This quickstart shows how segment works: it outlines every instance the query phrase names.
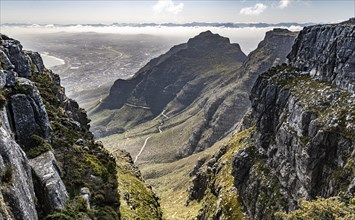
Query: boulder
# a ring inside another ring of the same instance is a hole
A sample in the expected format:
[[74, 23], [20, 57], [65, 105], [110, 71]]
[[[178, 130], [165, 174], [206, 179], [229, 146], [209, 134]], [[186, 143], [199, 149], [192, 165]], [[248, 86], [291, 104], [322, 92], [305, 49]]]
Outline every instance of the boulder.
[[33, 170], [36, 194], [40, 204], [43, 206], [42, 209], [45, 213], [49, 213], [53, 211], [58, 208], [64, 208], [65, 204], [69, 197], [68, 193], [64, 184], [60, 176], [60, 170], [55, 157], [51, 151], [48, 151], [29, 161], [30, 165]]
[[87, 209], [90, 209], [90, 203], [91, 193], [89, 188], [85, 187], [84, 187], [80, 189], [80, 194], [82, 198], [86, 201], [87, 205]]
[[0, 88], [9, 87], [14, 87], [16, 84], [16, 73], [12, 71], [2, 70], [0, 70]]

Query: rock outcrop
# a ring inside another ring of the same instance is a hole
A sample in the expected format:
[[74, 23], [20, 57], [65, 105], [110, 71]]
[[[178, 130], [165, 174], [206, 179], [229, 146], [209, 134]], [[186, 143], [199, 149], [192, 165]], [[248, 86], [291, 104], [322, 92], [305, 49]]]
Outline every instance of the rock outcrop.
[[37, 157], [30, 160], [29, 162], [31, 167], [33, 171], [33, 176], [36, 193], [39, 204], [44, 206], [40, 208], [46, 211], [47, 215], [57, 209], [61, 209], [65, 208], [66, 202], [69, 198], [69, 196], [64, 184], [61, 178], [61, 175], [58, 164], [54, 155], [51, 151], [46, 151], [48, 152], [43, 153]]
[[[0, 35], [0, 98], [1, 102], [0, 155], [0, 189], [0, 219], [26, 219], [30, 220], [43, 219], [103, 219], [119, 219], [119, 196], [117, 192], [116, 166], [114, 157], [104, 150], [102, 144], [95, 142], [89, 130], [89, 120], [84, 110], [73, 100], [66, 97], [64, 90], [60, 85], [60, 77], [44, 67], [43, 62], [39, 54], [35, 52], [23, 51], [19, 42], [4, 35]], [[83, 202], [80, 190], [86, 187], [90, 192], [90, 201]]]
[[354, 119], [355, 101], [352, 88], [355, 68], [354, 63], [354, 47], [355, 25], [350, 23], [306, 27], [299, 35], [289, 56], [290, 65], [282, 65], [272, 68], [258, 78], [252, 90], [251, 96], [252, 106], [250, 115], [245, 121], [243, 127], [248, 127], [254, 124], [256, 130], [253, 134], [253, 140], [248, 147], [237, 153], [233, 160], [233, 168], [234, 184], [250, 219], [273, 219], [275, 211], [282, 210], [293, 210], [298, 207], [298, 199], [314, 199], [319, 196], [323, 197], [338, 196], [348, 198], [354, 196], [354, 188], [352, 182], [354, 182], [355, 123]]
[[35, 85], [29, 80], [25, 78], [18, 78], [18, 88], [22, 88], [21, 89], [18, 94], [12, 95], [10, 98], [11, 108], [11, 114], [13, 118], [15, 131], [17, 140], [20, 145], [25, 145], [30, 143], [32, 135], [37, 135], [45, 139], [45, 140], [49, 140], [49, 136], [51, 128], [46, 110], [39, 92]]
[[354, 34], [355, 22], [352, 20], [347, 21], [342, 24], [332, 25], [320, 25], [307, 28], [300, 32], [299, 36], [296, 41], [291, 52], [288, 57], [292, 65], [300, 70], [310, 74], [312, 78], [322, 81], [326, 81], [355, 94], [355, 38]]
[[13, 70], [17, 73], [19, 77], [30, 77], [32, 73], [31, 70], [31, 66], [30, 59], [28, 59], [25, 53], [22, 49], [22, 46], [19, 41], [10, 38], [4, 35], [2, 35], [2, 51], [1, 55], [2, 59], [2, 63], [4, 63], [4, 67], [8, 70]]
[[150, 219], [159, 220], [163, 219], [163, 215], [162, 211], [160, 207], [159, 199], [156, 195], [151, 186], [147, 185], [144, 180], [139, 169], [134, 163], [129, 153], [125, 151], [117, 150], [113, 153], [117, 159], [118, 179], [120, 187], [120, 195], [121, 205], [120, 210], [123, 210], [121, 217], [123, 219]]

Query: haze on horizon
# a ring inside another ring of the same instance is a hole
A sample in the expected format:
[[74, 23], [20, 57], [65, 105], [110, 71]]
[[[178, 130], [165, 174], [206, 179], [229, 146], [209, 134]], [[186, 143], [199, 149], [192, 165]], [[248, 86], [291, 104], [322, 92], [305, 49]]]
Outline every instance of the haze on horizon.
[[335, 1], [319, 0], [243, 0], [212, 1], [161, 0], [105, 1], [99, 1], [95, 0], [87, 1], [72, 1], [66, 0], [62, 1], [46, 0], [23, 0], [21, 1], [1, 0], [1, 24], [8, 23], [56, 24], [85, 24], [89, 23], [94, 24], [101, 23], [108, 24], [116, 22], [121, 23], [147, 23], [151, 22], [160, 23], [219, 22], [258, 23], [256, 22], [270, 23], [289, 22], [306, 23], [310, 22], [315, 23], [332, 23], [342, 21], [355, 16], [355, 0], [339, 0]]

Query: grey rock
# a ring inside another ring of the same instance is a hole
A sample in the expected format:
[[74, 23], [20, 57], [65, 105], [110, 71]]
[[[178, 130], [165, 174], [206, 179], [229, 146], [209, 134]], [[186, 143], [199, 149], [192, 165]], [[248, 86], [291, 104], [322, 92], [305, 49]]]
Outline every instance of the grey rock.
[[31, 63], [35, 65], [35, 71], [36, 73], [43, 72], [45, 68], [44, 63], [43, 65], [43, 61], [39, 53], [37, 52], [28, 51], [24, 51], [26, 55], [30, 57]]
[[21, 145], [25, 145], [30, 143], [32, 135], [37, 135], [42, 137], [47, 140], [49, 139], [50, 131], [51, 129], [46, 110], [41, 97], [38, 90], [35, 86], [31, 81], [24, 78], [19, 78], [19, 86], [23, 87], [27, 92], [27, 94], [18, 94], [11, 96], [10, 100], [12, 113], [14, 121], [15, 132], [17, 136], [18, 141]]
[[16, 84], [16, 79], [17, 75], [16, 72], [14, 72], [10, 70], [11, 71], [5, 71], [6, 77], [6, 85], [4, 86], [9, 87], [14, 87]]
[[[3, 51], [12, 64], [16, 67], [13, 69], [17, 72], [20, 77], [30, 77], [32, 73], [31, 74], [30, 60], [26, 54], [22, 51], [22, 46], [19, 41], [13, 39], [7, 38], [1, 40], [0, 45], [3, 49]], [[12, 67], [7, 64], [8, 69], [12, 69]], [[0, 57], [1, 55], [3, 59], [3, 57], [1, 54]], [[8, 63], [7, 60], [6, 63]]]
[[84, 140], [80, 138], [81, 139], [78, 139], [75, 143], [75, 144], [80, 145], [84, 145]]
[[[281, 68], [273, 73], [268, 72], [259, 76], [254, 85], [250, 97], [252, 104], [250, 115], [240, 127], [250, 127], [250, 123], [256, 125], [256, 130], [253, 135], [253, 144], [237, 153], [234, 158], [233, 165], [233, 175], [238, 193], [250, 219], [273, 219], [275, 211], [283, 210], [287, 211], [297, 209], [299, 199], [313, 199], [318, 196], [325, 197], [335, 196], [343, 193], [352, 195], [354, 188], [354, 172], [345, 168], [347, 162], [353, 160], [352, 154], [355, 144], [353, 140], [341, 132], [345, 126], [338, 122], [339, 117], [335, 115], [320, 115], [314, 106], [326, 108], [321, 102], [310, 105], [312, 94], [312, 89], [301, 95], [292, 92], [276, 80], [286, 80], [293, 77], [309, 77], [309, 80], [331, 82], [336, 88], [327, 87], [320, 89], [314, 88], [323, 99], [332, 102], [346, 91], [353, 93], [350, 86], [354, 81], [354, 43], [355, 29], [354, 25], [340, 25], [324, 25], [305, 28], [299, 35], [289, 57], [290, 63], [300, 69], [287, 72]], [[352, 109], [351, 97], [348, 101], [350, 113]], [[346, 119], [347, 112], [342, 118]]]
[[30, 160], [30, 164], [34, 174], [34, 179], [36, 184], [35, 187], [37, 197], [39, 200], [39, 204], [43, 205], [42, 209], [47, 213], [51, 212], [58, 208], [64, 208], [65, 204], [69, 197], [68, 193], [62, 180], [60, 176], [60, 170], [58, 165], [56, 159], [51, 151], [49, 151], [44, 153], [37, 157]]
[[316, 79], [323, 81], [328, 81], [337, 86], [350, 92], [355, 93], [355, 25], [350, 23], [345, 24], [329, 25], [318, 25], [304, 28], [300, 33], [293, 47], [291, 52], [288, 56], [291, 64], [303, 71], [306, 72]]
[[3, 64], [3, 67], [4, 69], [13, 70], [15, 69], [15, 67], [11, 62], [3, 50], [1, 48], [0, 53], [0, 59]]
[[1, 70], [0, 71], [0, 89], [4, 88], [6, 84], [6, 75], [5, 71]]
[[14, 87], [16, 84], [16, 73], [12, 71], [2, 70], [0, 70], [0, 88], [9, 87]]
[[196, 163], [193, 169], [190, 173], [189, 176], [191, 177], [197, 174], [197, 173], [201, 167], [206, 161], [206, 158], [202, 157], [204, 158], [199, 158]]
[[2, 213], [4, 219], [33, 220], [38, 219], [35, 203], [35, 194], [32, 179], [31, 169], [27, 157], [19, 145], [15, 141], [12, 134], [9, 121], [7, 115], [8, 114], [3, 108], [0, 112], [1, 123], [0, 134], [0, 170], [3, 176], [8, 172], [8, 176], [5, 180], [2, 176], [1, 181], [2, 186], [0, 190], [0, 196], [5, 203], [0, 205], [2, 210], [6, 211]]
[[84, 187], [80, 189], [80, 196], [86, 201], [87, 205], [87, 209], [90, 209], [90, 205], [91, 193], [89, 189], [90, 188]]
[[355, 192], [355, 178], [354, 178], [348, 188], [348, 190], [347, 190], [350, 195], [353, 195]]

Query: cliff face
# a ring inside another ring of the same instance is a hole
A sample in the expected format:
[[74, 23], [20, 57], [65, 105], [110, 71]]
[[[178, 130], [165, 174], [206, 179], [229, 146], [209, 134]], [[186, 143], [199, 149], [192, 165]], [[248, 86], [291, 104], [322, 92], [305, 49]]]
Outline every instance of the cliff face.
[[95, 142], [92, 135], [89, 131], [88, 119], [84, 110], [79, 108], [76, 102], [67, 98], [61, 85], [59, 77], [44, 67], [41, 57], [38, 53], [23, 50], [19, 42], [4, 35], [0, 35], [0, 79], [1, 101], [0, 158], [1, 184], [0, 197], [0, 219], [60, 219], [66, 218], [75, 219], [119, 219], [119, 197], [117, 193], [117, 184], [115, 159], [100, 144]]
[[309, 28], [305, 28], [300, 34], [291, 52], [288, 57], [292, 65], [302, 71], [309, 73], [312, 78], [322, 81], [326, 81], [338, 87], [351, 93], [355, 93], [355, 73], [354, 75], [355, 56], [354, 47], [355, 49], [354, 34], [354, 20], [351, 20], [340, 25], [320, 25]]
[[252, 90], [251, 96], [252, 106], [250, 114], [245, 117], [243, 127], [256, 126], [249, 146], [238, 152], [233, 159], [233, 168], [234, 184], [250, 219], [274, 219], [273, 215], [276, 210], [292, 210], [300, 205], [296, 202], [300, 199], [314, 199], [318, 196], [327, 197], [338, 195], [347, 198], [354, 196], [355, 171], [354, 167], [355, 123], [354, 119], [355, 105], [353, 86], [355, 73], [354, 53], [355, 49], [355, 25], [349, 23], [308, 27], [301, 31], [289, 55], [290, 65], [282, 65], [271, 69], [258, 78]]

